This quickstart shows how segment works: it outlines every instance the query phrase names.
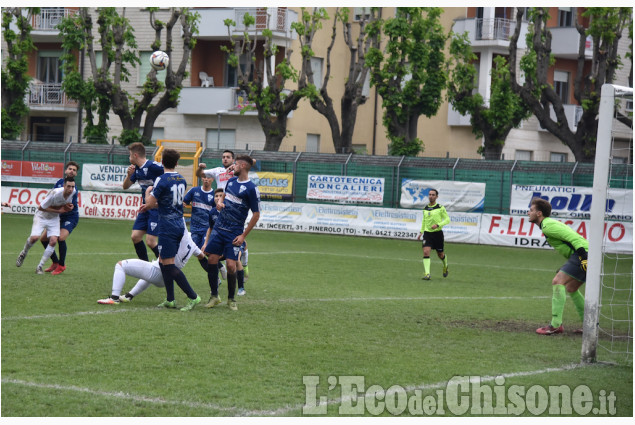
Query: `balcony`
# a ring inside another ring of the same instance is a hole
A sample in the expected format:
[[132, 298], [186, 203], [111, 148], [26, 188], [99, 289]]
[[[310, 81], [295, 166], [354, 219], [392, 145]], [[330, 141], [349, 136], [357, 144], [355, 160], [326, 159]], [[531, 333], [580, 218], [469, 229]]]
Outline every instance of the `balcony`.
[[[509, 45], [509, 39], [514, 32], [516, 27], [516, 21], [502, 18], [493, 18], [489, 19], [477, 18], [472, 18], [468, 19], [457, 19], [452, 30], [459, 34], [467, 31], [470, 44], [478, 51], [478, 47], [502, 47], [506, 49]], [[518, 42], [518, 47], [522, 49], [525, 48], [525, 37], [527, 30], [527, 26], [525, 22], [521, 29]]]
[[227, 27], [224, 26], [224, 20], [230, 19], [236, 22], [236, 27], [232, 28], [232, 35], [241, 35], [244, 31], [243, 18], [246, 13], [248, 13], [255, 18], [255, 24], [251, 28], [251, 35], [256, 32], [261, 33], [263, 29], [269, 29], [273, 31], [274, 39], [290, 40], [295, 38], [294, 33], [291, 29], [291, 23], [296, 21], [298, 17], [297, 13], [286, 8], [279, 7], [267, 8], [262, 7], [260, 8], [199, 8], [194, 10], [201, 16], [197, 38], [202, 39], [228, 39]]
[[76, 9], [56, 7], [45, 7], [41, 9], [41, 13], [32, 17], [32, 26], [33, 28], [31, 34], [34, 42], [51, 41], [60, 41], [59, 32], [56, 27], [63, 19], [76, 13]]
[[68, 98], [62, 89], [61, 84], [51, 83], [31, 83], [26, 98], [30, 109], [37, 110], [45, 110], [76, 111], [78, 105], [77, 101]]
[[449, 104], [448, 113], [448, 117], [447, 124], [450, 126], [471, 126], [471, 121], [470, 123], [471, 116], [470, 114], [462, 115], [457, 111]]
[[[224, 114], [228, 112], [237, 114], [249, 104], [247, 99], [245, 93], [234, 87], [185, 87], [180, 91], [179, 104], [176, 111], [181, 114], [212, 115]], [[244, 114], [251, 115], [255, 115], [256, 111], [248, 111]]]
[[[552, 35], [551, 52], [553, 55], [559, 58], [572, 59], [578, 59], [580, 35], [575, 27], [555, 27], [549, 29]], [[592, 59], [593, 47], [592, 39], [590, 37], [586, 40], [585, 47], [585, 58], [589, 60]]]

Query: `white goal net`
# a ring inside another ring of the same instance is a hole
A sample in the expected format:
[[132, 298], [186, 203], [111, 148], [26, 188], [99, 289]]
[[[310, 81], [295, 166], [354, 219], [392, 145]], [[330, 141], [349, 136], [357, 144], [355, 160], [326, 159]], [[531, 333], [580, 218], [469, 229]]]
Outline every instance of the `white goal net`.
[[[596, 150], [593, 186], [593, 197], [589, 229], [589, 255], [585, 299], [585, 314], [583, 330], [582, 362], [602, 362], [632, 363], [633, 343], [633, 255], [632, 244], [628, 250], [616, 248], [615, 240], [627, 234], [632, 238], [633, 228], [632, 224], [633, 208], [632, 194], [633, 168], [633, 131], [632, 122], [633, 88], [605, 84], [602, 89]], [[615, 202], [619, 196], [629, 201]]]

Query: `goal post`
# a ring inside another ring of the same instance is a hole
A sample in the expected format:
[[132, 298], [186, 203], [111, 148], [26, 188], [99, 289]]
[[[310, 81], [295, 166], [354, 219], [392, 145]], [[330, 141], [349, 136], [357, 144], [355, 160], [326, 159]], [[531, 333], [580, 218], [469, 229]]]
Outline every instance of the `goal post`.
[[[600, 320], [602, 304], [602, 290], [603, 280], [606, 276], [605, 262], [606, 252], [612, 248], [607, 246], [608, 242], [605, 236], [607, 204], [609, 190], [612, 177], [611, 173], [613, 162], [614, 134], [616, 107], [623, 109], [625, 101], [619, 99], [633, 97], [633, 89], [609, 84], [603, 84], [601, 92], [593, 185], [590, 225], [588, 231], [589, 250], [588, 255], [588, 265], [585, 295], [585, 309], [583, 325], [582, 361], [588, 363], [597, 361], [597, 350], [600, 331]], [[632, 321], [632, 251], [631, 254], [630, 288], [618, 293], [624, 298], [619, 300], [619, 305], [626, 308], [627, 320]], [[626, 337], [625, 354], [632, 356], [632, 324], [629, 323]], [[630, 149], [632, 149], [632, 123], [630, 133]], [[613, 314], [613, 299], [611, 299], [610, 314]], [[618, 320], [622, 320], [623, 315], [619, 312]], [[613, 289], [622, 290], [614, 285]], [[611, 331], [611, 338], [616, 333]], [[619, 261], [618, 255], [614, 261]], [[630, 113], [632, 121], [632, 109]]]

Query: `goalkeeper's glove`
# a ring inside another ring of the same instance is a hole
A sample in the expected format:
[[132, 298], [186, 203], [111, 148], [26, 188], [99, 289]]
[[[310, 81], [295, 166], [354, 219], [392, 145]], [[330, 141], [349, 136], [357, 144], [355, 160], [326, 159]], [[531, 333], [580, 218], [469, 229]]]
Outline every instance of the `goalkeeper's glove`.
[[579, 248], [576, 252], [578, 255], [580, 261], [580, 265], [581, 269], [585, 272], [587, 271], [588, 256], [587, 251], [583, 248]]

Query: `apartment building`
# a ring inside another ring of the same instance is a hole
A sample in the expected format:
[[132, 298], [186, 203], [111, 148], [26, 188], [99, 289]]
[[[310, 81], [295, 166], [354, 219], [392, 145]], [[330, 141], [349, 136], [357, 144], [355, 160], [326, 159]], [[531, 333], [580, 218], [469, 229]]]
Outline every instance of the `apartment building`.
[[[297, 36], [291, 28], [301, 12], [299, 8], [194, 8], [200, 14], [199, 31], [188, 68], [190, 75], [184, 82], [178, 107], [164, 112], [155, 122], [153, 139], [200, 140], [209, 149], [263, 149], [265, 138], [254, 111], [241, 112], [247, 102], [246, 95], [237, 88], [237, 74], [220, 46], [229, 46], [230, 35], [240, 37], [243, 32], [242, 18], [246, 12], [257, 18], [254, 35], [266, 28], [272, 30], [279, 52], [274, 60], [278, 64], [289, 49], [299, 52]], [[61, 18], [75, 12], [77, 8], [45, 8], [33, 20], [33, 40], [38, 50], [30, 54], [29, 73], [34, 78], [28, 96], [31, 111], [23, 137], [41, 141], [64, 142], [82, 140], [81, 125], [82, 113], [77, 102], [67, 98], [61, 88], [62, 74], [60, 65], [61, 41], [55, 26]], [[488, 100], [490, 88], [490, 73], [495, 55], [508, 55], [509, 37], [515, 29], [515, 7], [458, 7], [445, 9], [441, 20], [445, 28], [467, 33], [478, 60], [478, 91]], [[583, 13], [581, 8], [557, 8], [551, 8], [549, 26], [553, 34], [552, 51], [557, 60], [548, 77], [564, 101], [569, 124], [574, 127], [582, 110], [573, 97], [573, 82], [575, 77], [579, 34], [573, 26], [573, 15]], [[478, 158], [477, 150], [482, 143], [472, 135], [468, 117], [459, 115], [445, 102], [434, 118], [421, 117], [418, 126], [419, 137], [425, 142], [424, 156]], [[573, 155], [567, 147], [539, 125], [533, 116], [510, 133], [503, 151], [504, 159], [555, 161], [575, 161]], [[302, 100], [288, 121], [288, 134], [280, 147], [281, 151], [334, 152], [330, 129], [325, 118], [314, 110], [307, 100]], [[353, 140], [355, 152], [386, 155], [389, 141], [382, 123], [382, 101], [373, 88], [366, 86], [367, 101], [359, 108]], [[129, 7], [124, 10], [135, 31], [142, 66], [122, 88], [133, 93], [140, 90], [149, 68], [150, 45], [154, 39], [154, 31], [148, 24], [149, 14], [144, 8]], [[348, 73], [350, 51], [343, 41], [340, 24], [332, 55], [329, 89], [337, 111]], [[327, 8], [330, 19], [316, 35], [313, 47], [315, 54], [312, 64], [317, 83], [325, 71], [326, 55], [335, 8]], [[173, 65], [179, 64], [181, 57], [179, 25], [174, 30]], [[111, 113], [109, 141], [122, 130], [119, 118]], [[620, 70], [617, 82], [627, 86], [628, 69]], [[85, 75], [90, 75], [90, 62], [79, 52]], [[262, 40], [256, 49], [257, 66], [262, 66]], [[395, 8], [381, 8], [382, 18], [394, 16]], [[358, 20], [364, 8], [351, 8], [351, 17]], [[518, 47], [524, 49], [526, 26], [524, 22]], [[230, 18], [238, 24], [229, 31], [223, 21]], [[300, 54], [291, 55], [294, 67], [300, 68]], [[625, 52], [630, 41], [623, 38], [621, 42]], [[591, 58], [591, 46], [587, 40], [589, 67]]]

